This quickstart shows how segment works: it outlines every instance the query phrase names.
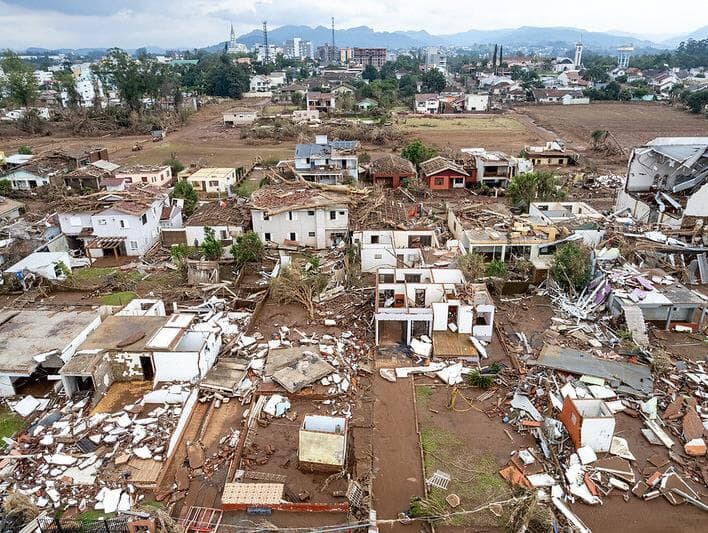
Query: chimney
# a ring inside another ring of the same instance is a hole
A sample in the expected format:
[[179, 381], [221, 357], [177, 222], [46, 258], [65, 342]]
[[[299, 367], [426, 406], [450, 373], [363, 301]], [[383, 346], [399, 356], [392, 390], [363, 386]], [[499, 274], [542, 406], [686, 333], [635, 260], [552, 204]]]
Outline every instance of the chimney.
[[328, 140], [327, 135], [316, 135], [315, 142], [318, 145], [326, 145], [328, 144]]

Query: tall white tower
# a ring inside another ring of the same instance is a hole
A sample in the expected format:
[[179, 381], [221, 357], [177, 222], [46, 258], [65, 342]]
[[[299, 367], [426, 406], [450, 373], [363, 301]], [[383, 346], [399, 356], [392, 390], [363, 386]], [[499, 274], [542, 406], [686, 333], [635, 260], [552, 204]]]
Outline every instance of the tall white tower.
[[618, 56], [618, 64], [619, 68], [625, 69], [628, 67], [630, 59], [634, 50], [633, 45], [622, 45], [617, 48]]
[[576, 70], [580, 68], [582, 64], [582, 60], [583, 46], [582, 42], [578, 42], [575, 46], [575, 53], [574, 66]]

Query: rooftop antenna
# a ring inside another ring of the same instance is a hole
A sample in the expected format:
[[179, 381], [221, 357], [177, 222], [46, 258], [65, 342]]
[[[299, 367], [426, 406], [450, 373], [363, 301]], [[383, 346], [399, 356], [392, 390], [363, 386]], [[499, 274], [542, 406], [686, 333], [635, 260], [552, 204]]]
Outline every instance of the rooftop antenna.
[[332, 41], [332, 52], [331, 50], [332, 57], [332, 61], [336, 60], [335, 59], [335, 24], [334, 17], [332, 17], [331, 20]]
[[264, 47], [265, 49], [264, 62], [269, 62], [269, 49], [268, 42], [267, 25], [267, 21], [263, 21], [263, 29]]

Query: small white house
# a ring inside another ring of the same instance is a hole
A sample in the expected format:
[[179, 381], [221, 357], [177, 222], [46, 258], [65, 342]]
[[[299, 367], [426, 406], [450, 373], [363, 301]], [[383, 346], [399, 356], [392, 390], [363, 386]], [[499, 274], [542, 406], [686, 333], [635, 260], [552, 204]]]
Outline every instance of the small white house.
[[439, 112], [440, 102], [439, 95], [430, 93], [426, 94], [416, 94], [414, 100], [414, 112], [421, 114], [436, 114]]
[[223, 113], [223, 121], [224, 125], [233, 127], [235, 126], [252, 124], [257, 118], [257, 112], [252, 110], [243, 110], [233, 109]]
[[233, 195], [232, 187], [236, 184], [236, 168], [222, 168], [206, 167], [198, 170], [187, 177], [187, 181], [191, 184], [198, 194], [209, 196], [227, 196], [229, 197]]
[[489, 108], [489, 94], [465, 94], [465, 111], [487, 111]]
[[127, 185], [135, 184], [148, 185], [160, 187], [170, 184], [172, 177], [172, 171], [170, 166], [166, 165], [133, 165], [119, 168], [115, 173], [115, 179], [122, 180]]

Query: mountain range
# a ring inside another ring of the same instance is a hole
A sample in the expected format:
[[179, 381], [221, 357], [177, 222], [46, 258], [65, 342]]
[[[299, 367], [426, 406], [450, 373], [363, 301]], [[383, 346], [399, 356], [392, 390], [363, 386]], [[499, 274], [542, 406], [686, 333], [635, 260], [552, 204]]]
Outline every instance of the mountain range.
[[[631, 44], [638, 48], [672, 48], [688, 38], [708, 38], [708, 25], [693, 32], [659, 42], [652, 41], [641, 36], [624, 33], [594, 32], [572, 27], [533, 27], [525, 26], [517, 28], [490, 30], [475, 30], [443, 35], [434, 35], [424, 31], [404, 31], [382, 32], [376, 31], [366, 26], [335, 30], [335, 45], [340, 46], [385, 47], [393, 49], [426, 46], [467, 46], [497, 44], [513, 47], [572, 46], [580, 40], [589, 48], [600, 49], [610, 49], [622, 44]], [[312, 27], [306, 26], [286, 25], [268, 31], [269, 43], [282, 44], [285, 40], [297, 37], [311, 41], [317, 46], [332, 40], [331, 29], [323, 26]], [[255, 30], [240, 36], [237, 41], [252, 46], [263, 41], [262, 30]]]
[[[653, 49], [658, 50], [675, 48], [681, 42], [691, 39], [708, 39], [708, 25], [698, 29], [693, 32], [671, 37], [634, 34], [620, 31], [594, 32], [572, 27], [532, 27], [526, 26], [510, 29], [484, 30], [472, 30], [451, 34], [433, 35], [424, 30], [381, 32], [365, 26], [351, 28], [335, 30], [335, 42], [336, 46], [385, 47], [392, 49], [404, 49], [428, 46], [482, 46], [496, 44], [511, 48], [533, 47], [572, 48], [580, 39], [588, 49], [603, 52], [614, 52], [614, 48], [622, 44], [633, 44], [638, 51], [649, 52]], [[286, 25], [268, 31], [269, 43], [281, 45], [287, 40], [296, 37], [311, 41], [316, 46], [331, 42], [331, 29], [323, 26]], [[104, 48], [54, 49], [31, 47], [26, 49], [26, 53], [34, 54], [57, 53], [72, 53], [85, 54], [106, 52]], [[258, 29], [240, 36], [237, 41], [250, 46], [263, 42], [262, 30]], [[211, 53], [223, 50], [225, 41], [203, 48]], [[163, 54], [166, 48], [155, 46], [146, 46], [149, 53]]]

